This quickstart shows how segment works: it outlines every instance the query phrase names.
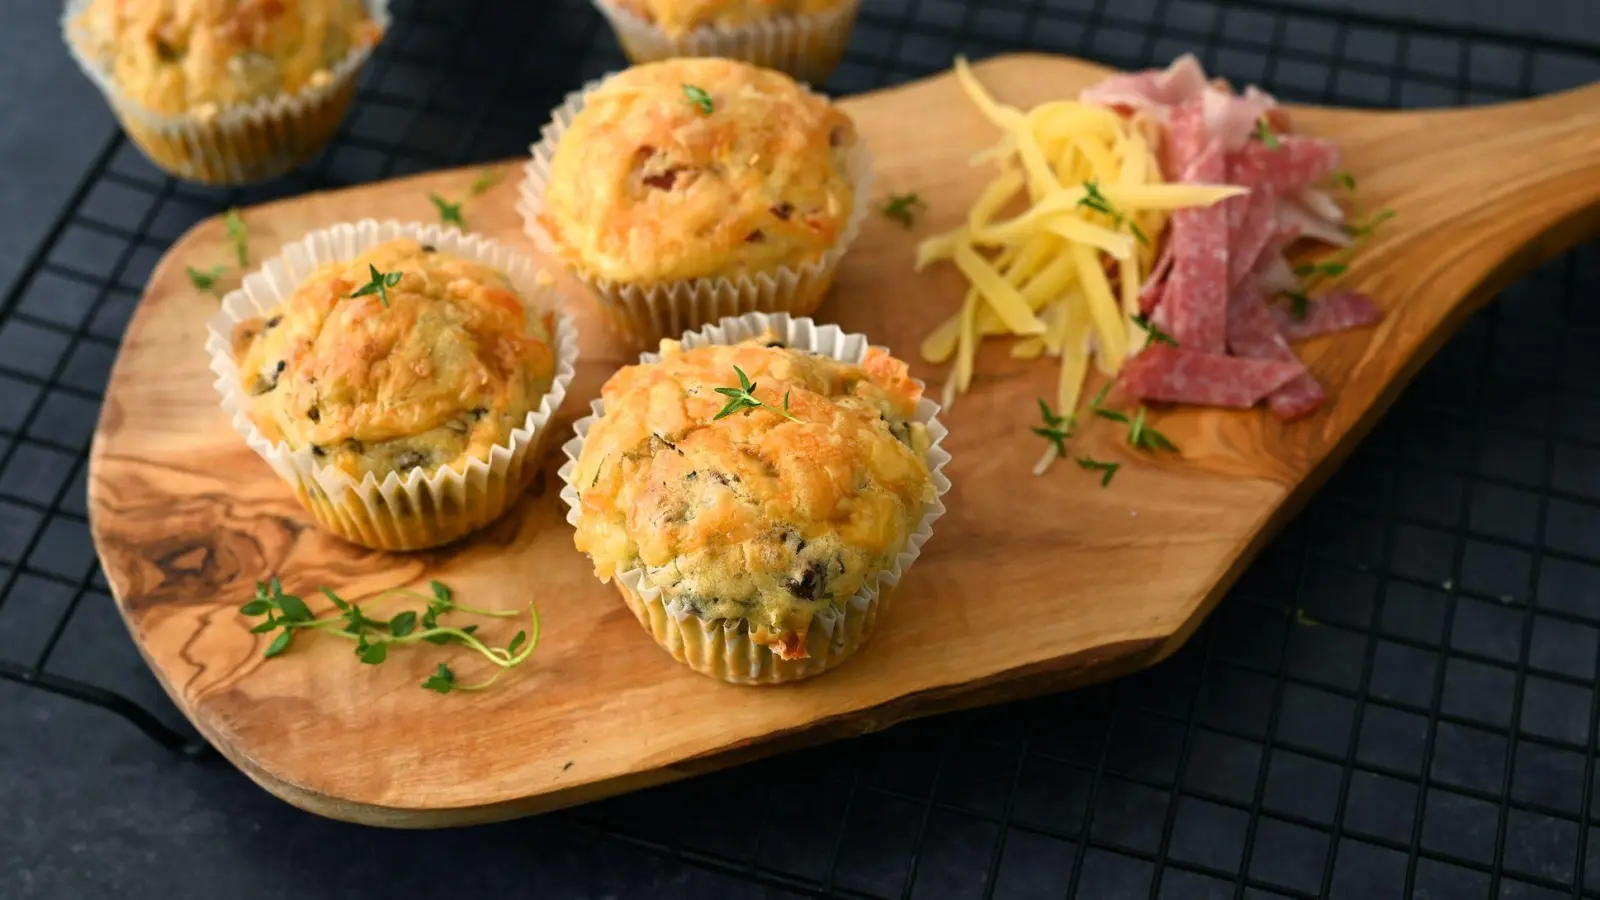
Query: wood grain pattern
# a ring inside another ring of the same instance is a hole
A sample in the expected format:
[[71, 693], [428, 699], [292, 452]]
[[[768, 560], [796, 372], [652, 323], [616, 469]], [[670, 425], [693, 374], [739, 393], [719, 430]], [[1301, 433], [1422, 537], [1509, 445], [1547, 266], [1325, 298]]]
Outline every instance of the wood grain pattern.
[[[1264, 412], [1179, 411], [1160, 416], [1159, 427], [1184, 448], [1182, 459], [1129, 456], [1114, 429], [1089, 427], [1079, 449], [1126, 463], [1111, 489], [1070, 468], [1033, 480], [1035, 397], [1052, 393], [1054, 365], [1012, 360], [998, 341], [981, 354], [974, 390], [950, 413], [950, 512], [904, 583], [881, 634], [852, 662], [815, 681], [779, 689], [733, 688], [693, 674], [659, 650], [576, 550], [558, 505], [556, 440], [528, 497], [498, 525], [455, 548], [404, 557], [363, 551], [314, 530], [283, 486], [232, 432], [217, 405], [203, 348], [203, 324], [216, 302], [189, 286], [183, 269], [225, 259], [221, 223], [204, 222], [176, 244], [152, 277], [115, 366], [91, 460], [90, 502], [94, 537], [132, 636], [170, 694], [206, 737], [256, 781], [290, 802], [328, 816], [390, 826], [434, 827], [510, 817], [679, 778], [788, 746], [883, 728], [910, 717], [1110, 678], [1156, 662], [1181, 644], [1276, 528], [1303, 503], [1465, 315], [1522, 272], [1600, 230], [1600, 87], [1535, 101], [1458, 111], [1394, 113], [1296, 109], [1297, 129], [1338, 139], [1369, 207], [1391, 206], [1399, 214], [1357, 258], [1343, 283], [1373, 293], [1389, 311], [1379, 328], [1316, 341], [1301, 349], [1334, 401], [1315, 417], [1285, 426]], [[879, 191], [919, 191], [931, 209], [914, 234], [874, 216], [819, 315], [913, 357], [924, 333], [958, 306], [962, 285], [953, 271], [910, 272], [915, 239], [958, 221], [987, 174], [966, 160], [996, 137], [946, 76], [846, 101], [879, 159]], [[381, 668], [357, 666], [345, 641], [302, 637], [287, 656], [267, 662], [236, 610], [257, 580], [274, 573], [305, 594], [324, 583], [353, 598], [437, 576], [479, 605], [539, 604], [547, 635], [534, 660], [485, 694], [439, 697], [416, 686], [440, 657], [432, 648], [397, 653]], [[335, 221], [369, 217], [432, 220], [428, 191], [460, 196], [477, 171], [440, 173], [272, 204], [245, 211], [256, 255]], [[1069, 95], [1105, 74], [1096, 66], [1054, 57], [1018, 56], [986, 61], [978, 72], [1001, 98], [1023, 105]], [[615, 367], [634, 358], [609, 342], [585, 299], [564, 279], [584, 338], [578, 377], [558, 423], [569, 426]], [[515, 212], [513, 176], [464, 210], [472, 227], [527, 249]], [[943, 376], [918, 362], [921, 378]]]

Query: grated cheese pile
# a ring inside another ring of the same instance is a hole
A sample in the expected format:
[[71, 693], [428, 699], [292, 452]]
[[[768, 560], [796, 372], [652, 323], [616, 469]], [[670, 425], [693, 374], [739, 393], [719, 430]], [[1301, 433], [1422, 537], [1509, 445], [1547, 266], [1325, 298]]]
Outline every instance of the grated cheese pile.
[[[973, 157], [974, 165], [995, 164], [998, 171], [972, 206], [966, 224], [921, 242], [916, 267], [951, 260], [970, 284], [961, 310], [924, 339], [920, 354], [931, 363], [954, 362], [942, 399], [946, 407], [970, 387], [978, 341], [987, 336], [1013, 336], [1012, 357], [1030, 359], [1046, 355], [1062, 359], [1056, 401], [1064, 416], [1076, 409], [1092, 359], [1099, 372], [1114, 377], [1127, 357], [1145, 344], [1146, 331], [1133, 320], [1139, 311], [1138, 294], [1156, 259], [1156, 243], [1172, 210], [1210, 205], [1247, 192], [1231, 186], [1165, 183], [1157, 155], [1163, 126], [1149, 116], [1124, 117], [1114, 110], [1073, 101], [1051, 101], [1025, 111], [995, 101], [978, 82], [964, 59], [957, 57], [954, 70], [969, 99], [1004, 133], [997, 144]], [[996, 218], [1020, 196], [1027, 209], [1011, 218]]]

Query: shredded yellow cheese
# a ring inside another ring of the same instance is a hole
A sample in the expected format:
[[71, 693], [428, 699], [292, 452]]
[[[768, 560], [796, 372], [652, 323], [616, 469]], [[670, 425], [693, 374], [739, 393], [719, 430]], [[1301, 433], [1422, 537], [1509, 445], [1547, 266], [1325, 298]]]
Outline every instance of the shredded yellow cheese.
[[[1134, 323], [1140, 289], [1156, 258], [1155, 243], [1173, 210], [1209, 205], [1246, 192], [1237, 186], [1164, 183], [1156, 153], [1160, 125], [1143, 116], [1128, 118], [1113, 111], [1068, 100], [1050, 101], [1026, 110], [1000, 102], [985, 90], [963, 58], [956, 58], [954, 69], [959, 84], [982, 115], [1002, 131], [997, 143], [973, 157], [973, 165], [996, 165], [996, 174], [973, 203], [964, 225], [921, 242], [916, 267], [951, 261], [970, 285], [959, 313], [939, 325], [922, 343], [922, 357], [933, 363], [953, 362], [943, 395], [947, 405], [972, 384], [978, 345], [985, 336], [1012, 335], [1011, 357], [1019, 359], [1061, 358], [1056, 400], [1062, 415], [1071, 415], [1079, 404], [1091, 362], [1105, 375], [1116, 375], [1126, 358], [1144, 345], [1145, 332]], [[1008, 215], [1021, 197], [1026, 207]], [[1055, 452], [1052, 447], [1040, 467], [1048, 465]]]

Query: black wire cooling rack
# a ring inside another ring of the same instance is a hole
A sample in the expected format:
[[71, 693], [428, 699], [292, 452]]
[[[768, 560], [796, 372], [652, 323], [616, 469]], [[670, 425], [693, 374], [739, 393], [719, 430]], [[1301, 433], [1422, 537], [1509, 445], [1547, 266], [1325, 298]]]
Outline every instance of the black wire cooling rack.
[[[1110, 685], [920, 722], [551, 816], [552, 825], [587, 842], [595, 894], [637, 897], [637, 862], [605, 864], [623, 846], [693, 866], [746, 892], [863, 897], [1600, 897], [1596, 748], [1600, 702], [1600, 378], [1600, 247], [1589, 245], [1543, 268], [1468, 322], [1308, 508], [1262, 556], [1188, 646], [1156, 669]], [[567, 90], [624, 64], [610, 33], [585, 1], [424, 3], [394, 2], [395, 25], [365, 75], [357, 103], [330, 149], [301, 172], [257, 188], [221, 191], [180, 183], [157, 172], [119, 135], [105, 145], [0, 306], [0, 676], [105, 706], [172, 748], [198, 753], [203, 746], [132, 701], [50, 667], [76, 613], [112, 603], [91, 549], [86, 520], [86, 456], [107, 375], [138, 292], [163, 250], [191, 224], [230, 206], [520, 153]], [[1237, 84], [1259, 82], [1290, 100], [1365, 106], [1461, 105], [1527, 96], [1600, 79], [1600, 47], [1257, 2], [1170, 0], [868, 0], [845, 62], [828, 88], [846, 94], [937, 72], [959, 51], [977, 57], [1021, 48], [1068, 53], [1124, 67], [1159, 65], [1188, 50]]]

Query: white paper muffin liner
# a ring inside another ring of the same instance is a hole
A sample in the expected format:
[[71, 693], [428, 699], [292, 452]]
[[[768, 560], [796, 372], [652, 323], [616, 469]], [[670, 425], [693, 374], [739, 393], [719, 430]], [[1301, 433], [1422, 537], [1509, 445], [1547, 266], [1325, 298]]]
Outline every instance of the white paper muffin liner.
[[[577, 329], [553, 290], [539, 283], [531, 260], [488, 239], [437, 226], [370, 219], [321, 229], [286, 247], [222, 299], [221, 310], [208, 321], [206, 346], [222, 408], [246, 443], [284, 479], [322, 526], [348, 540], [375, 549], [398, 551], [416, 550], [447, 543], [490, 523], [512, 505], [535, 475], [552, 416], [561, 405], [572, 380], [579, 351]], [[532, 311], [555, 314], [553, 334], [556, 367], [553, 382], [536, 410], [485, 458], [471, 458], [462, 472], [446, 465], [426, 476], [420, 467], [401, 476], [391, 471], [380, 483], [370, 472], [359, 482], [343, 471], [316, 461], [309, 446], [294, 451], [284, 442], [270, 442], [247, 416], [248, 402], [232, 352], [232, 330], [241, 321], [263, 315], [284, 301], [321, 263], [350, 259], [385, 241], [405, 237], [490, 266], [504, 273]]]
[[[294, 94], [283, 94], [220, 110], [214, 117], [155, 113], [124, 95], [102, 63], [89, 55], [80, 43], [81, 32], [75, 22], [93, 0], [68, 0], [62, 19], [63, 37], [73, 59], [102, 93], [126, 131], [153, 164], [178, 177], [206, 184], [237, 185], [265, 180], [287, 172], [311, 158], [329, 142], [354, 97], [357, 76], [376, 45], [354, 47], [346, 57], [328, 70], [330, 77], [326, 82], [307, 86]], [[371, 20], [386, 34], [390, 23], [389, 0], [365, 0]]]
[[[756, 311], [808, 315], [820, 304], [846, 251], [861, 231], [871, 203], [873, 160], [864, 140], [859, 138], [846, 162], [854, 193], [851, 213], [836, 243], [816, 261], [752, 276], [688, 279], [646, 284], [621, 284], [569, 267], [592, 292], [609, 327], [638, 350], [653, 347], [663, 338], [675, 337], [730, 317]], [[525, 165], [518, 206], [527, 233], [541, 253], [552, 256], [557, 253], [556, 242], [539, 220], [552, 163], [559, 141], [585, 103], [587, 96], [603, 84], [605, 78], [591, 82], [567, 97], [542, 130], [542, 140], [531, 147], [531, 160]]]
[[842, 58], [859, 11], [860, 0], [846, 0], [833, 10], [814, 14], [781, 17], [741, 26], [705, 26], [675, 38], [659, 27], [610, 0], [593, 0], [595, 6], [610, 22], [627, 56], [636, 64], [680, 57], [720, 57], [745, 61], [787, 73], [800, 80], [819, 85], [826, 81]]
[[[911, 418], [925, 425], [931, 442], [926, 459], [934, 491], [921, 520], [892, 564], [843, 604], [818, 613], [807, 636], [807, 659], [785, 660], [750, 639], [746, 626], [736, 619], [703, 620], [665, 598], [642, 567], [618, 573], [614, 579], [627, 604], [660, 645], [696, 671], [726, 681], [743, 684], [773, 684], [801, 680], [829, 670], [854, 653], [873, 633], [891, 592], [918, 557], [936, 522], [946, 511], [942, 498], [951, 486], [943, 471], [951, 456], [941, 445], [948, 431], [937, 419], [940, 406], [924, 395]], [[770, 331], [781, 336], [790, 347], [821, 354], [846, 363], [861, 363], [870, 344], [865, 335], [848, 333], [833, 325], [819, 325], [811, 319], [756, 312], [733, 318], [681, 336], [684, 349], [732, 344]], [[576, 436], [561, 448], [569, 459], [558, 472], [564, 483], [560, 498], [568, 505], [567, 521], [576, 527], [580, 517], [579, 489], [572, 483], [588, 431], [605, 412], [604, 400], [594, 400], [591, 414], [575, 423]], [[660, 362], [659, 353], [642, 353], [640, 363]]]

